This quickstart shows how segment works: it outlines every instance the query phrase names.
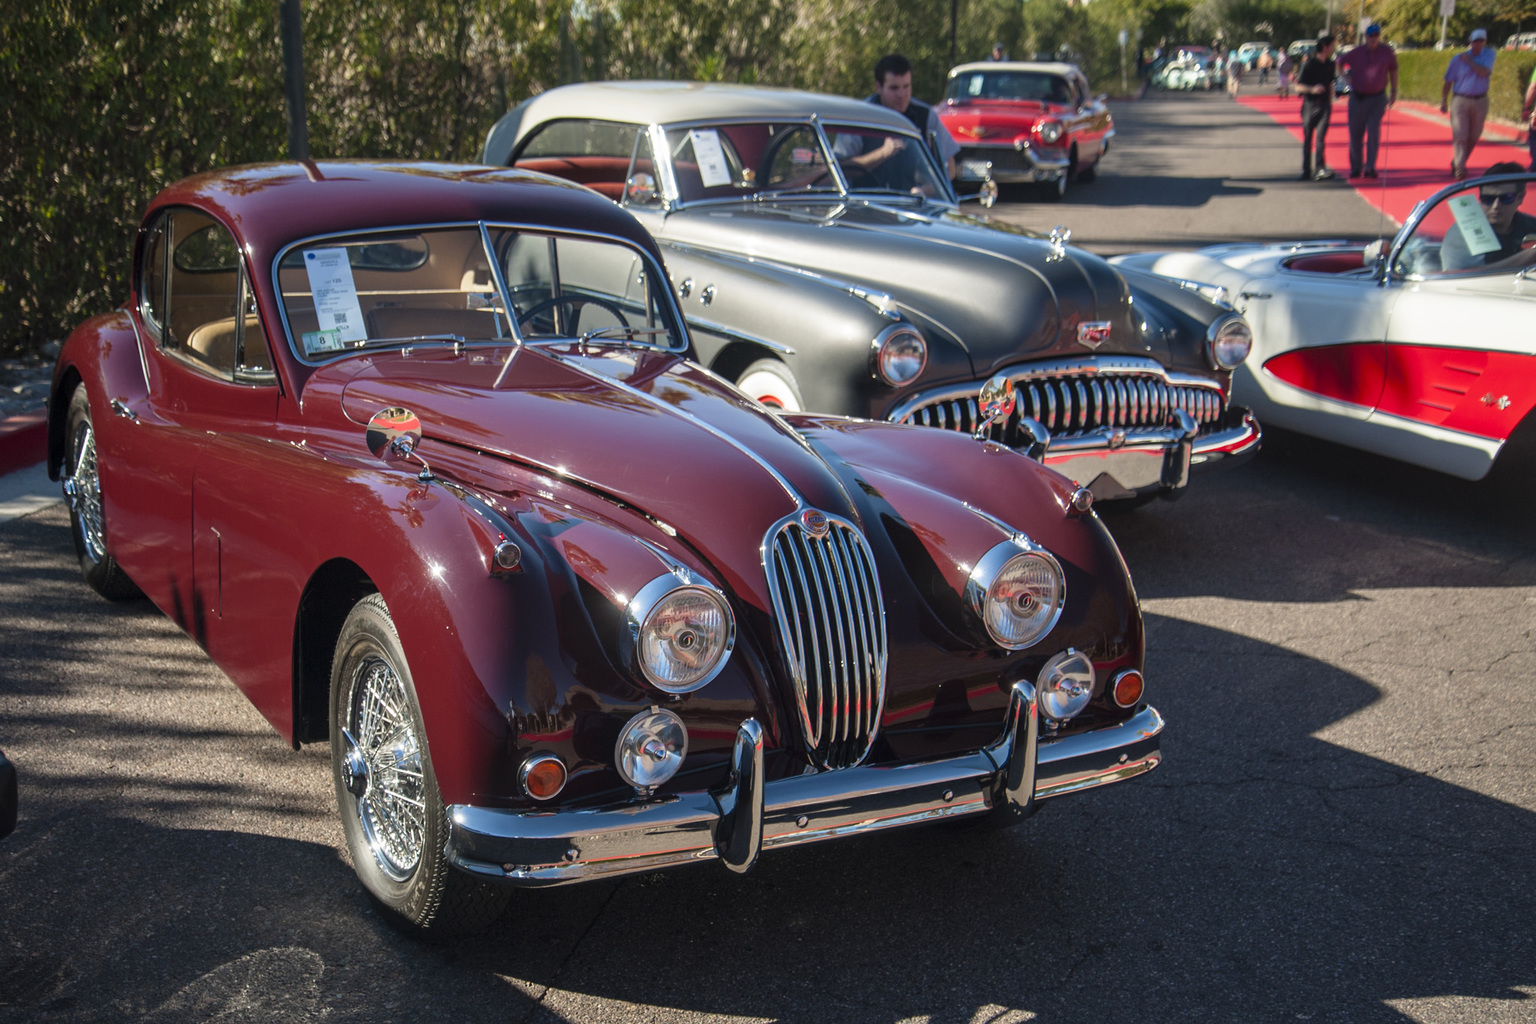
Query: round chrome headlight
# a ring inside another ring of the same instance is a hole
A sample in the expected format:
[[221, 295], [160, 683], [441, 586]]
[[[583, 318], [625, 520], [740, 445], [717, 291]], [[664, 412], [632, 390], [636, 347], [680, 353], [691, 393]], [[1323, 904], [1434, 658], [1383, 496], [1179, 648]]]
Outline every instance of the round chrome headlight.
[[893, 386], [902, 386], [916, 379], [925, 369], [928, 352], [925, 339], [918, 330], [908, 324], [898, 324], [887, 328], [875, 338], [873, 345], [877, 373], [884, 382]]
[[1063, 132], [1063, 127], [1061, 123], [1053, 120], [1047, 120], [1040, 123], [1038, 127], [1038, 132], [1042, 141], [1048, 144], [1054, 144], [1059, 140]]
[[723, 668], [734, 645], [735, 629], [734, 618], [726, 599], [706, 581], [684, 570], [685, 575], [666, 573], [647, 584], [628, 606], [624, 647], [633, 667], [655, 686], [670, 693], [686, 693], [708, 684]]
[[992, 640], [1005, 649], [1018, 650], [1029, 647], [1049, 632], [1060, 616], [1064, 605], [1065, 589], [1063, 573], [1053, 556], [1026, 539], [1020, 538], [996, 545], [978, 561], [967, 582], [967, 598], [972, 608], [979, 616]]
[[665, 783], [677, 772], [686, 756], [688, 741], [686, 728], [679, 717], [671, 711], [654, 707], [634, 716], [624, 726], [615, 747], [615, 763], [624, 780], [639, 790], [648, 791]]
[[1212, 324], [1208, 331], [1208, 342], [1209, 356], [1213, 366], [1219, 369], [1230, 371], [1241, 365], [1247, 359], [1252, 347], [1253, 337], [1251, 329], [1242, 316], [1229, 315]]
[[1050, 659], [1042, 669], [1037, 680], [1037, 699], [1041, 713], [1054, 722], [1064, 722], [1079, 714], [1091, 699], [1095, 683], [1095, 672], [1091, 661], [1085, 654], [1069, 649]]

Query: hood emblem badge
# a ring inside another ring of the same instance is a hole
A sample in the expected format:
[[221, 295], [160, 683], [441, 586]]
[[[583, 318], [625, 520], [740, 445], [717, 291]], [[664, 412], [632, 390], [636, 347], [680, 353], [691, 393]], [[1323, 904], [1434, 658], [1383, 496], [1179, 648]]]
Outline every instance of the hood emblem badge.
[[828, 532], [829, 526], [827, 516], [821, 511], [811, 509], [803, 512], [800, 518], [802, 526], [811, 537], [818, 538], [824, 537]]
[[1110, 338], [1112, 326], [1112, 321], [1100, 321], [1096, 322], [1080, 322], [1077, 331], [1077, 339], [1078, 343], [1092, 350], [1097, 348]]

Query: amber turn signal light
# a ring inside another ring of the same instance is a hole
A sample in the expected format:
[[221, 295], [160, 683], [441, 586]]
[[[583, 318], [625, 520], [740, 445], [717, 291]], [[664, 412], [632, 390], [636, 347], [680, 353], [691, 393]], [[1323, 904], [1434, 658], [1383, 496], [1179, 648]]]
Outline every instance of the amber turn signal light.
[[1144, 678], [1137, 669], [1124, 669], [1113, 678], [1110, 689], [1111, 699], [1122, 708], [1134, 707], [1141, 700], [1144, 690]]
[[567, 780], [567, 773], [563, 762], [558, 758], [547, 754], [534, 756], [524, 763], [521, 772], [521, 780], [524, 791], [532, 798], [538, 800], [549, 800], [559, 794]]

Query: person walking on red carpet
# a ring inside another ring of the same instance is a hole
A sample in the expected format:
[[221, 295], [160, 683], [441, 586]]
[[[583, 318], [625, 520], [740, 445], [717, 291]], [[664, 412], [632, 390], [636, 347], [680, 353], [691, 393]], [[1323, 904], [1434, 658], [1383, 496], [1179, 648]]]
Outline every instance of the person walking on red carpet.
[[1488, 109], [1488, 86], [1496, 55], [1488, 46], [1486, 29], [1476, 28], [1469, 35], [1469, 49], [1457, 54], [1451, 61], [1444, 76], [1440, 111], [1449, 114], [1452, 133], [1452, 174], [1457, 181], [1467, 176], [1467, 162], [1482, 133]]
[[1353, 47], [1338, 59], [1338, 68], [1348, 74], [1351, 88], [1348, 103], [1348, 114], [1350, 177], [1376, 178], [1382, 120], [1388, 106], [1395, 103], [1398, 91], [1398, 63], [1392, 47], [1381, 42], [1381, 26], [1372, 23], [1366, 30], [1364, 44]]
[[1531, 79], [1524, 98], [1521, 119], [1527, 121], [1527, 143], [1530, 156], [1529, 170], [1536, 173], [1536, 68], [1533, 68]]
[[1302, 99], [1303, 146], [1301, 179], [1327, 180], [1337, 176], [1326, 164], [1326, 136], [1330, 120], [1336, 69], [1332, 56], [1335, 42], [1333, 35], [1326, 34], [1318, 37], [1316, 49], [1302, 67], [1296, 88]]

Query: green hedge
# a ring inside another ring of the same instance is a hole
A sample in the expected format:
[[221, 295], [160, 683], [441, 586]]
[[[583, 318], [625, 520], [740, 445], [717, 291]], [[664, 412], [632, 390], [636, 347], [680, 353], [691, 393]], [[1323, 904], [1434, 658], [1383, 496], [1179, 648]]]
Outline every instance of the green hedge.
[[[1528, 51], [1501, 51], [1497, 55], [1489, 89], [1489, 117], [1511, 122], [1519, 120], [1525, 92], [1536, 64], [1536, 53]], [[1439, 105], [1445, 70], [1457, 51], [1416, 50], [1398, 53], [1400, 95], [1404, 98]]]

